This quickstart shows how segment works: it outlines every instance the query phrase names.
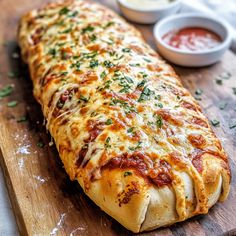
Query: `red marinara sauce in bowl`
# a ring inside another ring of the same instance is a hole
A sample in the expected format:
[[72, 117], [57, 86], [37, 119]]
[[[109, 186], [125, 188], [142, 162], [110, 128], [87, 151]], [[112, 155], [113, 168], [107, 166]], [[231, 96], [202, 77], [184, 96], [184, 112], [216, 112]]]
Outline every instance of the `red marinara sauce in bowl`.
[[196, 67], [210, 65], [220, 60], [224, 53], [230, 47], [231, 38], [227, 24], [215, 18], [207, 16], [203, 14], [190, 13], [192, 14], [181, 14], [164, 19], [155, 25], [154, 30], [154, 34], [159, 52], [169, 61], [182, 66]]
[[221, 44], [222, 40], [220, 36], [210, 30], [199, 27], [189, 27], [178, 30], [179, 31], [173, 30], [165, 34], [162, 38], [165, 43], [175, 48], [187, 51], [201, 51], [210, 49], [215, 47]]

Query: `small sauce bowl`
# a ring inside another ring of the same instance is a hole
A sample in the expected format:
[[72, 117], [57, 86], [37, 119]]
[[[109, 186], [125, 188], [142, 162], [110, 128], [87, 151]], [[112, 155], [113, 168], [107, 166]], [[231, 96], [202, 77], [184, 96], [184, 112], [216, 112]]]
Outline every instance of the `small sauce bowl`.
[[[173, 0], [166, 4], [165, 4], [150, 8], [148, 7], [138, 7], [128, 2], [128, 0], [117, 0], [119, 6], [124, 16], [129, 20], [133, 22], [145, 24], [151, 24], [155, 23], [160, 20], [160, 19], [175, 13], [180, 9], [181, 5], [181, 0]], [[139, 0], [140, 2], [145, 3], [145, 0]]]
[[[210, 65], [215, 63], [221, 59], [226, 50], [230, 47], [231, 39], [231, 35], [227, 24], [213, 17], [210, 17], [204, 14], [190, 13], [186, 14], [180, 14], [166, 18], [162, 20], [154, 26], [154, 34], [156, 41], [157, 47], [162, 56], [172, 63], [183, 66], [192, 67], [198, 67]], [[220, 43], [214, 47], [207, 49], [202, 50], [192, 51], [181, 49], [171, 46], [164, 41], [163, 37], [167, 34], [172, 31], [180, 30], [186, 28], [191, 28], [197, 27], [205, 29], [210, 31], [218, 35], [221, 39]]]

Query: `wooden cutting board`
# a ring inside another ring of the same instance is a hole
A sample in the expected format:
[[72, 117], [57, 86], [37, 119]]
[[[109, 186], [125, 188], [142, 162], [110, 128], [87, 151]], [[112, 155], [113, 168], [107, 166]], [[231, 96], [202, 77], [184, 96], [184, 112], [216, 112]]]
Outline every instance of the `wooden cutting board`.
[[[50, 146], [50, 135], [46, 133], [40, 108], [32, 96], [32, 85], [26, 68], [17, 57], [18, 53], [16, 38], [16, 33], [19, 17], [24, 13], [33, 8], [38, 7], [47, 1], [40, 0], [34, 1], [28, 0], [0, 0], [0, 7], [1, 11], [0, 18], [0, 74], [0, 89], [5, 85], [11, 84], [15, 87], [13, 93], [0, 101], [0, 145], [2, 153], [1, 162], [18, 225], [21, 235], [72, 235], [133, 235], [99, 209], [83, 192], [78, 184], [69, 180], [63, 168], [54, 145]], [[214, 206], [206, 216], [198, 216], [181, 223], [165, 228], [142, 234], [143, 235], [194, 235], [198, 236], [207, 235], [236, 235], [236, 128], [229, 129], [230, 124], [236, 117], [236, 96], [233, 92], [232, 87], [236, 87], [236, 56], [228, 50], [221, 62], [209, 67], [198, 69], [190, 69], [175, 67], [185, 86], [194, 94], [197, 89], [202, 89], [203, 93], [199, 102], [209, 119], [216, 119], [220, 121], [220, 127], [213, 127], [229, 156], [233, 176], [231, 192], [226, 202]], [[152, 36], [152, 27], [137, 25], [150, 45], [155, 48], [154, 40]], [[222, 85], [216, 84], [215, 79], [223, 73], [231, 73], [230, 79], [221, 79]], [[103, 0], [104, 4], [118, 11], [115, 1]], [[8, 108], [7, 103], [14, 100], [18, 101], [18, 106]], [[19, 75], [15, 77], [12, 73], [18, 71]], [[16, 122], [23, 118], [28, 118], [23, 122]], [[225, 107], [222, 111], [218, 106]], [[3, 46], [4, 42], [8, 44]]]

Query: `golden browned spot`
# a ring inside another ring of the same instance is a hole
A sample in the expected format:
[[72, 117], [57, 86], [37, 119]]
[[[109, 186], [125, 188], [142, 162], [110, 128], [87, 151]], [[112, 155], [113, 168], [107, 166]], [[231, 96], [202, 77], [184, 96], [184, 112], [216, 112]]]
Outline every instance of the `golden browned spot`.
[[201, 149], [205, 147], [206, 143], [207, 143], [205, 137], [204, 139], [203, 135], [199, 134], [197, 134], [191, 133], [193, 134], [189, 134], [188, 137], [189, 142], [195, 147]]

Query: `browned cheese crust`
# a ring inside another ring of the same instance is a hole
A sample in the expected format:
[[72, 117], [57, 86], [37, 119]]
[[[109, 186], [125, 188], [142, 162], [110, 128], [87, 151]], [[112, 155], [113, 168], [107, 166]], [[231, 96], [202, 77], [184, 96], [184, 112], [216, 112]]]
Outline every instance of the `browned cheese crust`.
[[219, 200], [224, 200], [229, 193], [230, 174], [227, 157], [196, 101], [182, 85], [178, 77], [170, 66], [159, 57], [143, 40], [139, 32], [113, 12], [98, 4], [79, 0], [53, 3], [47, 5], [41, 9], [31, 11], [22, 18], [19, 28], [18, 36], [23, 58], [29, 67], [34, 87], [34, 96], [41, 105], [44, 116], [47, 122], [47, 127], [55, 141], [61, 159], [70, 178], [78, 181], [86, 193], [97, 205], [127, 228], [134, 232], [138, 232], [172, 224], [198, 214], [205, 214], [211, 206]]

